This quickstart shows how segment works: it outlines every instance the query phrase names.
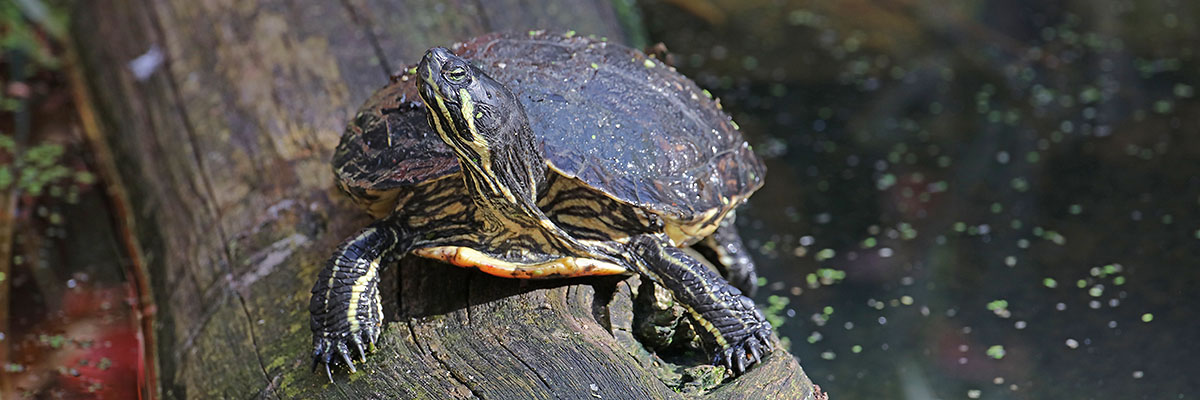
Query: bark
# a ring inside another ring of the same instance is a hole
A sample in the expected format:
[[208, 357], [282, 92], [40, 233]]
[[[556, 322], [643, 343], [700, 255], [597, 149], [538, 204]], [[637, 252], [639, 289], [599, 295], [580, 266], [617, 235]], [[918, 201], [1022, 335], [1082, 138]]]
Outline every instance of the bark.
[[[320, 1], [158, 0], [136, 1], [95, 0], [78, 3], [72, 24], [79, 93], [100, 163], [109, 168], [113, 202], [129, 207], [122, 219], [138, 269], [150, 280], [145, 295], [153, 325], [157, 395], [168, 398], [258, 397], [281, 398], [681, 398], [627, 351], [630, 283], [618, 278], [531, 282], [501, 279], [428, 261], [408, 259], [383, 282], [400, 295], [386, 310], [390, 320], [377, 350], [356, 374], [335, 372], [336, 384], [310, 371], [311, 339], [306, 308], [313, 277], [338, 242], [369, 221], [334, 188], [328, 160], [346, 122], [373, 90], [385, 84], [391, 70], [417, 60], [426, 49], [494, 30], [569, 29], [625, 41], [614, 5], [604, 0], [538, 1]], [[812, 398], [812, 385], [792, 356], [779, 350], [761, 366], [708, 394], [713, 398]]]

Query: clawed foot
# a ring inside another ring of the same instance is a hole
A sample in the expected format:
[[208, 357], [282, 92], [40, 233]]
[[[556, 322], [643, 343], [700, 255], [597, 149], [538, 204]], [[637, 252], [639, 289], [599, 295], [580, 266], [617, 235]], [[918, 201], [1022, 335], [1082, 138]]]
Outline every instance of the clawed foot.
[[350, 369], [351, 373], [356, 372], [351, 352], [352, 349], [356, 350], [359, 357], [359, 362], [365, 361], [367, 350], [374, 350], [376, 341], [379, 335], [378, 328], [371, 326], [356, 332], [314, 332], [314, 345], [312, 369], [315, 373], [318, 364], [322, 364], [331, 383], [333, 382], [332, 373], [330, 367], [331, 363], [338, 361], [342, 362]]
[[764, 321], [760, 327], [728, 347], [719, 350], [713, 361], [714, 365], [723, 366], [737, 375], [743, 374], [747, 369], [760, 362], [764, 354], [768, 354], [774, 349], [771, 340], [771, 325]]

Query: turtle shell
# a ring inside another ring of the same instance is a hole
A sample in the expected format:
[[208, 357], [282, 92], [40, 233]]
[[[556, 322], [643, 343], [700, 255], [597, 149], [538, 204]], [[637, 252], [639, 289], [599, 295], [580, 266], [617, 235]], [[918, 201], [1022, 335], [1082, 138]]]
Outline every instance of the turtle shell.
[[[527, 34], [489, 34], [455, 45], [452, 49], [511, 90], [524, 105], [534, 134], [541, 140], [549, 167], [614, 199], [659, 214], [692, 237], [707, 236], [717, 220], [760, 187], [765, 169], [728, 115], [722, 111], [718, 102], [673, 68], [632, 48], [592, 38], [531, 32]], [[371, 97], [347, 129], [335, 154], [334, 169], [342, 187], [378, 217], [389, 213], [394, 190], [458, 172], [457, 158], [426, 123], [426, 111], [416, 93], [416, 79], [405, 73]]]

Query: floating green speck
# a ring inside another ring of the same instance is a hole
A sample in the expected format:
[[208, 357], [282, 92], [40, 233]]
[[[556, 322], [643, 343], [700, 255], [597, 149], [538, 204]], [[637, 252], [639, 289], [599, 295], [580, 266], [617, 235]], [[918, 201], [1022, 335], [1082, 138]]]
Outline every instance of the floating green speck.
[[570, 30], [566, 32], [564, 36], [568, 38], [574, 37], [576, 35], [576, 31], [572, 30]]
[[1078, 204], [1071, 204], [1069, 208], [1069, 213], [1073, 215], [1077, 215], [1081, 213], [1082, 211], [1082, 206]]
[[864, 240], [861, 245], [864, 248], [872, 248], [876, 246], [877, 245], [877, 241], [875, 238], [871, 237]]
[[1006, 352], [1002, 345], [993, 345], [988, 348], [986, 352], [988, 356], [998, 360], [1003, 358], [1005, 356]]
[[1084, 103], [1092, 103], [1097, 101], [1101, 99], [1101, 94], [1100, 90], [1091, 86], [1087, 86], [1080, 94], [1080, 101]]
[[1126, 278], [1122, 276], [1116, 276], [1118, 277], [1114, 277], [1113, 282], [1114, 285], [1119, 286], [1125, 284]]
[[1081, 289], [1087, 286], [1087, 281], [1083, 279], [1079, 279], [1076, 283], [1076, 286]]
[[1007, 301], [1003, 299], [998, 299], [1000, 300], [995, 300], [987, 304], [987, 309], [992, 311], [1006, 309], [1008, 305]]
[[1141, 316], [1142, 323], [1143, 322], [1148, 323], [1152, 321], [1153, 319], [1153, 314], [1151, 313], [1146, 313]]
[[1025, 179], [1021, 178], [1015, 178], [1011, 180], [1010, 184], [1013, 189], [1019, 192], [1026, 192], [1029, 188], [1029, 184]]
[[1173, 103], [1169, 100], [1160, 100], [1155, 102], [1153, 107], [1155, 112], [1161, 114], [1165, 114], [1170, 112], [1173, 108]]
[[825, 306], [823, 309], [823, 314], [828, 316], [833, 314], [834, 310], [832, 306]]
[[818, 342], [822, 339], [822, 335], [818, 332], [813, 331], [806, 339], [807, 342], [811, 344]]
[[851, 349], [852, 353], [858, 354], [856, 353], [861, 353], [862, 349], [862, 346], [860, 345], [853, 345]]
[[1185, 98], [1189, 98], [1194, 95], [1194, 91], [1193, 87], [1182, 83], [1179, 83], [1174, 86], [1173, 90], [1174, 94], [1178, 97]]
[[833, 249], [826, 248], [819, 251], [816, 255], [816, 259], [819, 261], [830, 259], [834, 257], [836, 253]]
[[1048, 288], [1056, 288], [1057, 286], [1057, 282], [1055, 279], [1051, 278], [1044, 278], [1043, 281], [1043, 285], [1047, 287]]
[[592, 63], [590, 64], [591, 68], [595, 69], [599, 69], [599, 65], [596, 63]]
[[897, 179], [894, 174], [889, 173], [885, 174], [878, 179], [876, 183], [877, 189], [881, 190], [885, 190], [889, 188], [895, 184]]

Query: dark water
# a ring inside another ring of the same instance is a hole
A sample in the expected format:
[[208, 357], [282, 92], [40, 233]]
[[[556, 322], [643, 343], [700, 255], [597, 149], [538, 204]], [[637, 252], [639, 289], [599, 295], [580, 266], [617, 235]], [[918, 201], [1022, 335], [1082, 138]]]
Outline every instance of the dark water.
[[1183, 1], [978, 1], [954, 3], [919, 1], [706, 1], [644, 2], [642, 12], [652, 41], [666, 42], [680, 70], [717, 94], [768, 163], [767, 185], [751, 199], [737, 221], [753, 247], [768, 285], [759, 298], [782, 322], [779, 329], [814, 381], [838, 399], [1184, 399], [1200, 397], [1200, 314], [1195, 304], [1200, 281], [1200, 85], [1200, 3]]

